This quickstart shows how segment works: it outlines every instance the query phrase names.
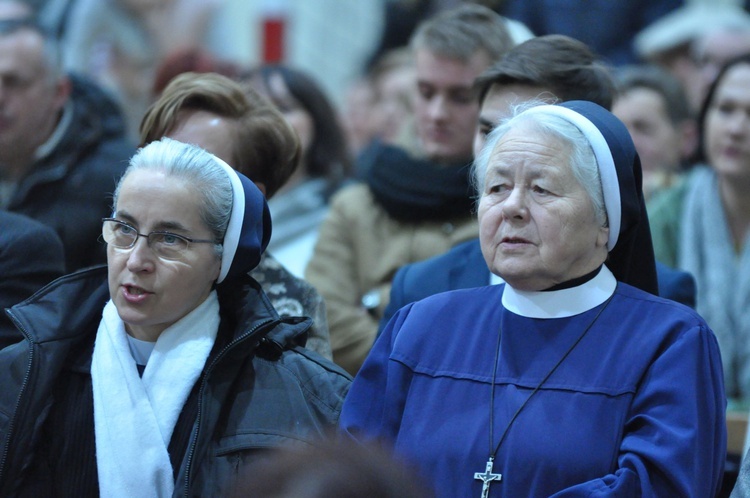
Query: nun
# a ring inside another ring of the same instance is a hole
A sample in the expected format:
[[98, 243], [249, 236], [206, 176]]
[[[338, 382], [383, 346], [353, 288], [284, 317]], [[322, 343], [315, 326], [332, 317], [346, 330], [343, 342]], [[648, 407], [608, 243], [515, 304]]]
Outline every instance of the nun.
[[489, 269], [505, 283], [435, 295], [402, 308], [390, 321], [354, 381], [343, 410], [339, 426], [352, 438], [384, 441], [400, 457], [416, 465], [440, 497], [715, 496], [720, 489], [726, 452], [725, 403], [721, 362], [716, 339], [704, 320], [689, 307], [657, 297], [655, 263], [641, 187], [641, 165], [625, 126], [605, 109], [591, 102], [574, 101], [557, 105], [529, 104], [519, 108], [493, 132], [474, 165], [482, 252]]
[[251, 181], [205, 150], [166, 138], [139, 149], [116, 188], [113, 214], [103, 220], [102, 239], [107, 245], [107, 264], [60, 278], [8, 313], [24, 340], [0, 350], [0, 496], [98, 496], [117, 497], [226, 496], [243, 468], [270, 448], [290, 444], [312, 445], [335, 427], [350, 380], [345, 372], [321, 357], [301, 348], [310, 319], [280, 319], [257, 283], [247, 275], [258, 263], [271, 235], [269, 211], [262, 194]]

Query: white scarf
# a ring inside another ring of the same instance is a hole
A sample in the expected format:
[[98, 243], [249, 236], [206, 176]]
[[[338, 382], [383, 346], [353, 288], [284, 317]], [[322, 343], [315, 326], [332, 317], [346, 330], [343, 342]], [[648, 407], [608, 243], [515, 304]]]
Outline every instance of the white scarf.
[[196, 381], [200, 375], [215, 341], [220, 321], [218, 298], [214, 290], [203, 303], [176, 323], [164, 330], [158, 339], [141, 378], [129, 348], [124, 325], [111, 301], [105, 306], [97, 333], [91, 368], [94, 408], [95, 439], [100, 497], [170, 497], [174, 489], [173, 473], [167, 448], [178, 417]]
[[696, 308], [715, 333], [721, 350], [726, 390], [730, 396], [738, 394], [743, 397], [750, 396], [750, 242], [746, 241], [741, 255], [736, 254], [719, 192], [718, 180], [714, 171], [708, 168], [701, 168], [691, 174], [684, 203], [680, 233], [678, 266], [694, 275], [697, 287], [697, 299]]

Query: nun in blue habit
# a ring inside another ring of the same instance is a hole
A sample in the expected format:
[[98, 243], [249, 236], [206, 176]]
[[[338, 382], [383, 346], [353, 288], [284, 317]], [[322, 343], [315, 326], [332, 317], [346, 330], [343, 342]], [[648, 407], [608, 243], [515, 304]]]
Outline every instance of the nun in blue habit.
[[590, 102], [575, 101], [556, 105], [525, 106], [496, 128], [475, 164], [482, 252], [490, 270], [504, 279], [505, 284], [441, 293], [402, 308], [389, 323], [353, 383], [339, 422], [343, 431], [361, 440], [379, 439], [392, 446], [397, 455], [416, 466], [440, 497], [560, 497], [585, 496], [712, 497], [720, 490], [726, 451], [725, 401], [720, 354], [713, 332], [695, 310], [655, 296], [657, 287], [653, 252], [642, 194], [640, 162], [625, 126], [606, 110]]

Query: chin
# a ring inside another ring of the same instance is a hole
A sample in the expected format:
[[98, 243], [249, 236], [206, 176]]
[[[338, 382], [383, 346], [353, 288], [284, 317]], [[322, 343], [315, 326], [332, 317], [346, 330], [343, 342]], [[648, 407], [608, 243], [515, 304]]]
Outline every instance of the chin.
[[517, 271], [501, 271], [496, 272], [505, 282], [516, 290], [525, 291], [537, 291], [542, 290], [552, 285], [553, 284], [546, 285], [540, 281], [538, 277]]

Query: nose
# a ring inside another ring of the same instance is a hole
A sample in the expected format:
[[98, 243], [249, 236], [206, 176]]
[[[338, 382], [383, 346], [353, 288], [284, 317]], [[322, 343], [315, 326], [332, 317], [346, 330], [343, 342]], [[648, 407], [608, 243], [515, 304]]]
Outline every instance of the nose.
[[131, 248], [128, 256], [127, 265], [128, 270], [135, 273], [144, 272], [149, 272], [153, 271], [155, 262], [155, 255], [148, 245], [148, 241], [146, 237], [138, 237], [134, 246]]
[[750, 128], [750, 116], [744, 111], [737, 110], [726, 119], [726, 127], [729, 133], [736, 135], [747, 133]]
[[442, 120], [446, 119], [448, 115], [448, 111], [447, 102], [445, 97], [441, 95], [435, 95], [431, 100], [428, 105], [428, 115], [430, 119], [435, 120]]
[[503, 201], [502, 210], [503, 215], [506, 220], [513, 221], [525, 220], [528, 216], [528, 208], [526, 198], [526, 191], [524, 188], [514, 187], [509, 193], [506, 199]]

